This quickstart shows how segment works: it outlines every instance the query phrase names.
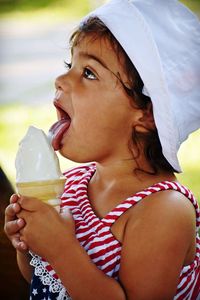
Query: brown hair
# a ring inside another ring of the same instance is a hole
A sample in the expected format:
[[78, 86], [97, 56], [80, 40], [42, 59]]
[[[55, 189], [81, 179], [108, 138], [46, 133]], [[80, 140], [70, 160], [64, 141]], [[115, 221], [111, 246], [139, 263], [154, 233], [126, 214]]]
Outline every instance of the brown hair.
[[[109, 41], [119, 59], [119, 54], [122, 54], [124, 61], [124, 69], [126, 73], [129, 80], [128, 87], [122, 81], [119, 74], [116, 75], [120, 81], [127, 94], [133, 99], [133, 105], [135, 105], [139, 108], [144, 110], [148, 108], [151, 103], [151, 99], [142, 93], [144, 85], [142, 80], [138, 72], [126, 53], [122, 47], [111, 32], [99, 18], [95, 17], [91, 17], [82, 23], [79, 27], [71, 36], [70, 41], [71, 49], [78, 44], [84, 36], [90, 33], [93, 39], [100, 38], [105, 38]], [[137, 163], [137, 158], [140, 153], [139, 146], [142, 141], [144, 148], [144, 154], [146, 158], [149, 162], [153, 170], [152, 174], [157, 174], [158, 170], [163, 170], [165, 171], [176, 172], [166, 159], [163, 154], [161, 144], [158, 135], [157, 129], [148, 131], [148, 133], [139, 133], [133, 130], [132, 139], [134, 144], [137, 148], [137, 154], [134, 158]], [[140, 169], [139, 165], [136, 170], [145, 171]]]

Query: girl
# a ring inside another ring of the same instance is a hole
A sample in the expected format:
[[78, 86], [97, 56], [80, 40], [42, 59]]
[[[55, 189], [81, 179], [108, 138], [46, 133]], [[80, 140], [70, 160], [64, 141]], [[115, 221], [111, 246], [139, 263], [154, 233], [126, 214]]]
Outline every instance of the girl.
[[23, 275], [31, 284], [31, 299], [111, 299], [116, 300], [128, 299], [141, 300], [198, 299], [200, 290], [200, 242], [198, 233], [200, 217], [198, 205], [191, 191], [179, 184], [174, 174], [181, 171], [178, 161], [177, 152], [180, 145], [190, 132], [200, 127], [199, 92], [200, 65], [199, 61], [200, 39], [199, 23], [192, 13], [176, 1], [140, 0], [141, 1], [113, 0], [85, 18], [71, 38], [71, 63], [66, 63], [67, 72], [56, 79], [56, 95], [54, 101], [59, 120], [50, 129], [53, 135], [52, 146], [65, 157], [80, 163], [88, 163], [65, 173], [67, 180], [63, 195], [60, 215], [51, 207], [35, 199], [13, 195], [6, 210], [5, 230], [17, 251], [18, 264]]

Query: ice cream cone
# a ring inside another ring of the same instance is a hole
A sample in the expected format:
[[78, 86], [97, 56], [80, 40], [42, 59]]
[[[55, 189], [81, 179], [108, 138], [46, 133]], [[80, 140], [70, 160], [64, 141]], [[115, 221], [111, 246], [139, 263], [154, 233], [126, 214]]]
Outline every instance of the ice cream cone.
[[20, 182], [16, 183], [17, 192], [22, 195], [25, 196], [37, 198], [53, 206], [58, 210], [60, 206], [60, 197], [62, 194], [64, 190], [64, 185], [66, 181], [66, 178], [59, 178], [61, 179], [49, 180], [40, 181], [26, 182]]

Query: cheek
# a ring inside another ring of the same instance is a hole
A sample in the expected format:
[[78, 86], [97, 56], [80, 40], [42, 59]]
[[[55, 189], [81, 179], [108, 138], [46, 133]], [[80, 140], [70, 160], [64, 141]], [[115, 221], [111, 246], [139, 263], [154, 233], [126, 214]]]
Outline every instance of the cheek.
[[91, 130], [95, 130], [96, 127], [99, 127], [100, 124], [103, 124], [104, 115], [105, 115], [102, 111], [98, 106], [99, 105], [94, 105], [90, 100], [90, 105], [89, 103], [85, 103], [85, 105], [82, 104], [76, 107], [74, 107], [74, 116], [72, 121], [73, 125], [75, 131], [79, 131], [84, 132], [82, 131], [88, 130], [90, 133]]
[[101, 89], [86, 95], [85, 96], [84, 92], [76, 94], [76, 97], [73, 98], [72, 104], [73, 108], [72, 129], [74, 135], [80, 139], [91, 140], [91, 138], [95, 138], [103, 136], [109, 137], [113, 135], [119, 134], [120, 135], [130, 131], [131, 125], [131, 119], [132, 109], [128, 100], [127, 99], [120, 90], [113, 91], [111, 92], [107, 87], [107, 91]]
[[75, 133], [79, 135], [85, 135], [81, 137], [85, 139], [89, 138], [101, 138], [102, 136], [110, 138], [118, 135], [122, 135], [130, 129], [131, 131], [131, 124], [129, 114], [122, 109], [111, 106], [100, 107], [96, 105], [89, 109], [83, 108], [78, 115], [77, 113], [73, 121], [73, 128]]

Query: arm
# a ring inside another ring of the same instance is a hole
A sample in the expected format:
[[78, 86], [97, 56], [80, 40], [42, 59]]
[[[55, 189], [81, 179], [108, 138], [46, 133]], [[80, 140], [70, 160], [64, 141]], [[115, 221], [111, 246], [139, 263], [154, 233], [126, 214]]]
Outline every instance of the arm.
[[46, 259], [51, 265], [63, 283], [73, 300], [93, 300], [95, 295], [95, 300], [102, 300], [106, 299], [115, 300], [125, 300], [126, 298], [123, 289], [117, 281], [107, 276], [94, 265], [85, 251], [80, 245], [75, 236], [74, 221], [69, 211], [65, 212], [64, 217], [59, 215], [55, 209], [48, 205], [36, 199], [21, 197], [20, 204], [23, 209], [18, 215], [19, 217], [25, 219], [26, 225], [22, 232], [22, 239], [29, 247], [33, 252]]
[[25, 279], [28, 283], [31, 283], [32, 276], [33, 270], [32, 266], [30, 266], [30, 260], [31, 258], [29, 253], [23, 253], [19, 251], [17, 251], [17, 261], [19, 269], [21, 273]]
[[[56, 271], [67, 290], [72, 298], [76, 300], [93, 300], [95, 294], [95, 300], [102, 300], [106, 299], [113, 300], [126, 300], [125, 294], [122, 288], [118, 282], [112, 278], [108, 277], [93, 264], [84, 249], [80, 246], [79, 242], [75, 239], [70, 238], [67, 242], [67, 239], [59, 246], [66, 250], [61, 253], [56, 257], [52, 257], [50, 260], [51, 264]], [[79, 287], [77, 290], [77, 286]]]
[[195, 248], [195, 212], [193, 206], [184, 196], [177, 192], [173, 191], [167, 191], [165, 192], [157, 193], [143, 200], [132, 210], [126, 229], [124, 237], [122, 252], [120, 274], [120, 280], [127, 294], [127, 299], [134, 300], [171, 300], [175, 295], [181, 269], [184, 265], [191, 263], [194, 257], [194, 253], [189, 255], [190, 249]]

